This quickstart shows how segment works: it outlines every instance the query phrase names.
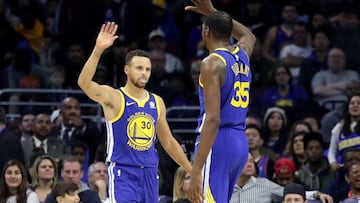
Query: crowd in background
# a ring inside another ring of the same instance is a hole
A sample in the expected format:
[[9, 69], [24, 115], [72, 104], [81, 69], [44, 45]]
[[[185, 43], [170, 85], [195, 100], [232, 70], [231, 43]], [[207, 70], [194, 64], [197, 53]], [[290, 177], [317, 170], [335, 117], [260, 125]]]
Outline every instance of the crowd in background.
[[[6, 181], [8, 173], [22, 174], [16, 190], [24, 198], [34, 191], [42, 203], [58, 180], [70, 181], [77, 185], [80, 198], [90, 198], [89, 203], [106, 199], [105, 132], [104, 122], [84, 118], [83, 114], [96, 115], [96, 108], [81, 109], [81, 103], [92, 103], [85, 95], [72, 95], [65, 92], [56, 94], [56, 90], [79, 90], [76, 82], [102, 23], [114, 20], [119, 26], [119, 37], [101, 59], [94, 78], [99, 83], [119, 87], [125, 84], [125, 75], [123, 71], [125, 54], [132, 49], [143, 49], [151, 53], [152, 73], [147, 89], [163, 97], [167, 107], [176, 106], [195, 106], [199, 104], [197, 90], [201, 59], [208, 54], [201, 39], [201, 16], [184, 10], [189, 1], [183, 0], [0, 0], [0, 89], [11, 88], [39, 88], [55, 90], [47, 95], [30, 92], [12, 92], [0, 95], [0, 101], [10, 101], [9, 105], [3, 105], [0, 114], [0, 168], [3, 172], [0, 178], [0, 188], [15, 188]], [[301, 183], [308, 190], [315, 190], [329, 194], [338, 202], [347, 198], [360, 197], [360, 187], [356, 181], [360, 165], [360, 2], [352, 0], [213, 0], [214, 6], [229, 13], [232, 17], [249, 27], [258, 39], [250, 60], [253, 79], [250, 94], [251, 99], [246, 129], [250, 150], [257, 169], [256, 173], [244, 170], [242, 177], [266, 178], [282, 186], [292, 182]], [[189, 175], [169, 159], [158, 145], [159, 156], [160, 194], [164, 201], [185, 201]], [[0, 189], [0, 203], [13, 194], [12, 190]], [[240, 177], [235, 193], [246, 192]], [[31, 102], [53, 102], [51, 106], [34, 106]], [[11, 102], [26, 102], [26, 105], [11, 105]], [[20, 115], [15, 119], [7, 119], [10, 115]], [[183, 138], [175, 133], [180, 143]], [[30, 190], [25, 186], [31, 182]], [[179, 114], [174, 116], [180, 118], [184, 115]], [[92, 198], [95, 193], [100, 198]]]

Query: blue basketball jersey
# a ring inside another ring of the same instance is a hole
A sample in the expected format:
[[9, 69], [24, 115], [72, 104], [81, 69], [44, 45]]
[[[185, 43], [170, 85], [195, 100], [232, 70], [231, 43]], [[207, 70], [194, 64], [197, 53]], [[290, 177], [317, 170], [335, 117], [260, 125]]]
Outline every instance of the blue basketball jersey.
[[160, 113], [160, 108], [158, 104], [158, 96], [154, 94], [147, 92], [147, 96], [144, 100], [140, 101], [130, 95], [121, 87], [118, 91], [122, 99], [120, 111], [114, 119], [106, 122], [107, 130], [107, 161], [122, 165], [130, 166], [151, 167], [157, 167], [159, 159], [155, 147], [156, 134], [155, 130], [157, 121]]
[[343, 131], [342, 129], [339, 135], [338, 144], [338, 156], [342, 157], [342, 154], [347, 150], [351, 148], [360, 148], [360, 136], [358, 133], [354, 132], [353, 132], [348, 135], [344, 135]]
[[[221, 120], [220, 127], [228, 126], [236, 129], [245, 130], [245, 120], [248, 109], [250, 92], [251, 73], [250, 68], [249, 59], [246, 53], [242, 50], [236, 47], [233, 52], [229, 52], [227, 49], [221, 48], [215, 50], [211, 55], [217, 57], [222, 60], [225, 65], [226, 69], [226, 78], [224, 83], [221, 89], [221, 113]], [[199, 82], [199, 91], [200, 111], [200, 115], [198, 121], [198, 126], [196, 130], [200, 134], [203, 123], [205, 119], [204, 98], [203, 86], [200, 80]]]

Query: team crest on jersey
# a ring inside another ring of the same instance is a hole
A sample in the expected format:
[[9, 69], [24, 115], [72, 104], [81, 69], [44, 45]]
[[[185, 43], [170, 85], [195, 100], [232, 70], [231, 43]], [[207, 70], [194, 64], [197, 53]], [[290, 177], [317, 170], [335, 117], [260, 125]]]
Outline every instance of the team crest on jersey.
[[151, 101], [149, 104], [150, 108], [156, 108], [155, 103], [156, 102]]
[[149, 149], [152, 145], [155, 132], [154, 119], [152, 116], [144, 112], [137, 112], [137, 113], [129, 117], [128, 120], [127, 132], [128, 138], [129, 139], [127, 143], [129, 146], [135, 150], [140, 151], [145, 151]]

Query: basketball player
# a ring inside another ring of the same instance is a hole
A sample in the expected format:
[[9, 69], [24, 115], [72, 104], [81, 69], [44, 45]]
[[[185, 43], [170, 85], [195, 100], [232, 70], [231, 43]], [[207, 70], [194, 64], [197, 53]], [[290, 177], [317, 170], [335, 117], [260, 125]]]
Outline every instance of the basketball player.
[[116, 89], [106, 85], [100, 85], [92, 80], [100, 58], [105, 49], [109, 48], [118, 37], [115, 35], [118, 27], [114, 22], [103, 24], [96, 40], [95, 46], [89, 58], [83, 68], [78, 79], [78, 84], [85, 93], [93, 100], [99, 103], [103, 109], [107, 126], [107, 154], [109, 185], [109, 199], [111, 203], [130, 202], [158, 202], [158, 180], [157, 176], [158, 162], [158, 157], [154, 146], [157, 135], [163, 147], [174, 160], [188, 171], [191, 171], [191, 165], [180, 146], [172, 135], [166, 119], [166, 110], [164, 102], [160, 97], [145, 90], [144, 88], [149, 79], [151, 71], [151, 65], [149, 57], [147, 53], [141, 50], [135, 50], [131, 51], [126, 55], [124, 71], [127, 76], [127, 81], [124, 87]]
[[[199, 81], [199, 89], [200, 105], [201, 109], [197, 131], [200, 135], [197, 139], [195, 145], [195, 159], [191, 173], [189, 197], [192, 202], [215, 202], [222, 203], [229, 202], [235, 184], [247, 160], [248, 152], [248, 148], [247, 139], [245, 135], [245, 118], [248, 110], [251, 73], [249, 59], [254, 47], [256, 41], [255, 37], [245, 26], [234, 20], [226, 13], [222, 11], [216, 11], [210, 0], [192, 0], [195, 6], [187, 6], [185, 9], [205, 15], [202, 27], [202, 36], [205, 44], [210, 54], [202, 60]], [[237, 44], [231, 46], [229, 42], [231, 35], [238, 40]]]

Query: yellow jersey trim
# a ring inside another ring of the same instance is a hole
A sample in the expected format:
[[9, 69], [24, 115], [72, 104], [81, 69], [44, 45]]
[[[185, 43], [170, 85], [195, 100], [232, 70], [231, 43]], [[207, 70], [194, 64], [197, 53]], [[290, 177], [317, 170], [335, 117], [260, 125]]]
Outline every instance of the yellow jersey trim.
[[144, 99], [140, 100], [130, 95], [124, 88], [124, 87], [121, 88], [122, 90], [127, 96], [135, 101], [139, 107], [144, 107], [146, 102], [148, 101], [150, 97], [149, 98], [149, 93], [145, 90], [146, 91], [146, 95]]
[[124, 96], [120, 90], [115, 90], [119, 93], [121, 100], [120, 104], [121, 102], [119, 113], [112, 119], [109, 121], [112, 123], [116, 122], [123, 114], [125, 107], [125, 100]]
[[159, 119], [161, 111], [160, 108], [160, 97], [158, 95], [154, 94], [153, 93], [155, 100], [156, 106], [158, 115], [158, 119]]

